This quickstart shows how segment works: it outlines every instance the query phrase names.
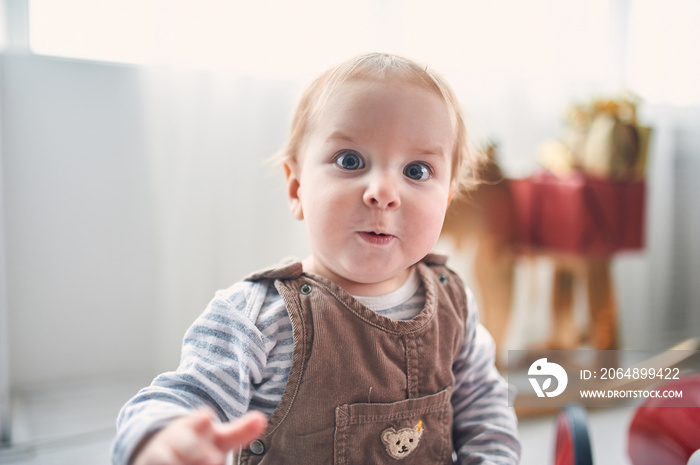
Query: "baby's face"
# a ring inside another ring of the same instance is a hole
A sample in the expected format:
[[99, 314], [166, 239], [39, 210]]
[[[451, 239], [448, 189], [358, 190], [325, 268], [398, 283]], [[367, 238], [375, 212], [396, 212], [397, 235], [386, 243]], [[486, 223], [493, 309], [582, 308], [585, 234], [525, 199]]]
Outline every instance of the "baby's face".
[[433, 247], [439, 236], [447, 207], [454, 191], [451, 175], [451, 153], [455, 138], [447, 105], [436, 94], [419, 86], [394, 82], [350, 81], [340, 87], [316, 118], [305, 138], [297, 165], [289, 165], [288, 183], [291, 209], [295, 217], [306, 221], [312, 253], [311, 259], [305, 263], [307, 270], [330, 278], [355, 295], [380, 295], [395, 290], [403, 283], [411, 266], [424, 257]]

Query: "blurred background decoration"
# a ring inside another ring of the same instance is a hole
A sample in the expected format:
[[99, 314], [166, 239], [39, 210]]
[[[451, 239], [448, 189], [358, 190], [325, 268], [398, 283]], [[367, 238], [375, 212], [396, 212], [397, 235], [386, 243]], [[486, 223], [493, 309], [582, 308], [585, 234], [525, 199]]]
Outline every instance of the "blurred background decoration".
[[[482, 321], [496, 341], [499, 363], [506, 358], [508, 349], [568, 350], [580, 348], [611, 350], [620, 349], [617, 300], [610, 268], [613, 256], [625, 252], [640, 251], [644, 248], [646, 201], [646, 169], [650, 128], [637, 124], [637, 99], [624, 97], [617, 99], [594, 100], [589, 103], [573, 105], [567, 112], [562, 137], [548, 139], [537, 147], [537, 160], [540, 165], [531, 176], [520, 178], [507, 178], [499, 165], [497, 149], [493, 144], [486, 147], [480, 182], [473, 191], [456, 199], [449, 207], [442, 236], [451, 240], [458, 249], [464, 249], [468, 238], [473, 240], [474, 248], [473, 269], [476, 289], [480, 296]], [[520, 337], [529, 331], [524, 327], [509, 327], [514, 304], [514, 288], [523, 287], [529, 294], [542, 295], [541, 288], [551, 288], [551, 292], [539, 306], [550, 306], [550, 318], [537, 318], [538, 323], [549, 324], [549, 334], [540, 342], [526, 341], [519, 347], [507, 339], [509, 331]], [[516, 281], [515, 267], [532, 268], [539, 259], [549, 264], [553, 276], [550, 282], [530, 281], [524, 286]], [[582, 325], [575, 312], [577, 303], [586, 308], [587, 317]]]
[[[335, 63], [366, 51], [390, 51], [422, 61], [446, 76], [465, 107], [474, 146], [496, 143], [494, 176], [521, 180], [546, 169], [558, 174], [571, 168], [569, 162], [553, 165], [543, 141], [568, 143], [582, 114], [566, 112], [573, 102], [585, 113], [589, 102], [635, 96], [636, 122], [652, 129], [645, 164], [644, 248], [617, 253], [607, 264], [616, 297], [617, 347], [659, 350], [700, 332], [700, 196], [696, 195], [700, 172], [700, 50], [700, 3], [695, 1], [611, 0], [452, 1], [444, 0], [271, 1], [207, 0], [4, 0], [0, 2], [0, 430], [4, 440], [29, 445], [51, 438], [95, 434], [111, 435], [117, 407], [157, 373], [176, 367], [183, 333], [217, 290], [285, 256], [307, 254], [304, 225], [293, 221], [286, 205], [282, 172], [264, 162], [282, 145], [297, 96], [308, 80]], [[549, 257], [533, 256], [528, 264], [507, 255], [497, 257], [512, 282], [503, 347], [519, 348], [547, 338], [552, 325], [552, 288], [555, 274]], [[453, 254], [450, 264], [472, 284], [483, 306], [488, 307], [474, 273], [474, 260], [491, 261], [499, 248], [478, 251], [472, 234], [458, 248], [453, 240], [442, 240], [437, 249]], [[574, 318], [579, 322], [587, 316], [577, 285], [572, 285]], [[95, 419], [87, 431], [75, 415]], [[599, 167], [598, 161], [584, 157], [581, 163]], [[46, 412], [57, 412], [52, 429]], [[507, 308], [501, 295], [495, 307]]]

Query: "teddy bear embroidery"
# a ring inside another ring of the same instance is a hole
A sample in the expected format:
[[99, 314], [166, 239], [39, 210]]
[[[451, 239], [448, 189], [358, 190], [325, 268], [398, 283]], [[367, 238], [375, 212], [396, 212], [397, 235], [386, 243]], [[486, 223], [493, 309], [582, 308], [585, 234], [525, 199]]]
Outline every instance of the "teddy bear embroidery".
[[400, 460], [410, 455], [416, 448], [424, 431], [422, 420], [414, 428], [404, 428], [397, 431], [392, 427], [385, 430], [381, 433], [381, 438], [386, 448], [387, 453], [393, 458]]

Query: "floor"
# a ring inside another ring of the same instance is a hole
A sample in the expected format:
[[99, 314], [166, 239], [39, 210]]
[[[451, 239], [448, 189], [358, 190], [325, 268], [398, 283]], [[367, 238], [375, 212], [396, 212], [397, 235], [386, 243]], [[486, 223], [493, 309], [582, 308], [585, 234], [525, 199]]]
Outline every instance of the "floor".
[[12, 435], [13, 447], [0, 448], [0, 464], [15, 465], [106, 465], [110, 463], [109, 454], [115, 431], [115, 422], [118, 411], [125, 402], [150, 380], [113, 380], [91, 381], [54, 386], [50, 390], [39, 388], [15, 393], [13, 400]]
[[[43, 389], [28, 390], [15, 396], [13, 419], [13, 447], [0, 448], [0, 464], [15, 465], [108, 465], [110, 448], [114, 433], [114, 424], [117, 413], [123, 403], [149, 380], [119, 380], [115, 381], [87, 382], [60, 386], [53, 386], [51, 390]], [[629, 464], [625, 451], [626, 430], [634, 410], [629, 407], [590, 411], [588, 416], [595, 465], [622, 465]], [[552, 415], [537, 418], [520, 420], [520, 431], [523, 448], [521, 465], [545, 465], [552, 464], [555, 419]]]
[[[631, 407], [617, 407], [619, 408], [599, 409], [588, 411], [588, 427], [594, 465], [630, 465], [626, 450], [627, 430], [635, 410]], [[523, 447], [521, 465], [549, 465], [554, 463], [553, 457], [554, 451], [556, 418], [552, 416], [520, 420], [520, 436]]]

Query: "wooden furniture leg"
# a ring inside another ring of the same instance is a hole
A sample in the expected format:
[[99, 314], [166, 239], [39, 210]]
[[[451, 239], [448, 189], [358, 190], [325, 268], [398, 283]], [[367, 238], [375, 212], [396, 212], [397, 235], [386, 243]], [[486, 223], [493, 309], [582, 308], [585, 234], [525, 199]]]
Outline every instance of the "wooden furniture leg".
[[586, 270], [588, 293], [587, 291], [590, 316], [591, 342], [595, 350], [609, 350], [618, 349], [618, 322], [616, 301], [610, 268], [610, 260], [606, 257], [587, 260]]
[[552, 324], [549, 341], [549, 345], [548, 349], [555, 350], [564, 350], [575, 349], [578, 345], [580, 341], [579, 332], [576, 325], [574, 311], [574, 283], [576, 276], [571, 268], [556, 262], [555, 265], [552, 300]]

